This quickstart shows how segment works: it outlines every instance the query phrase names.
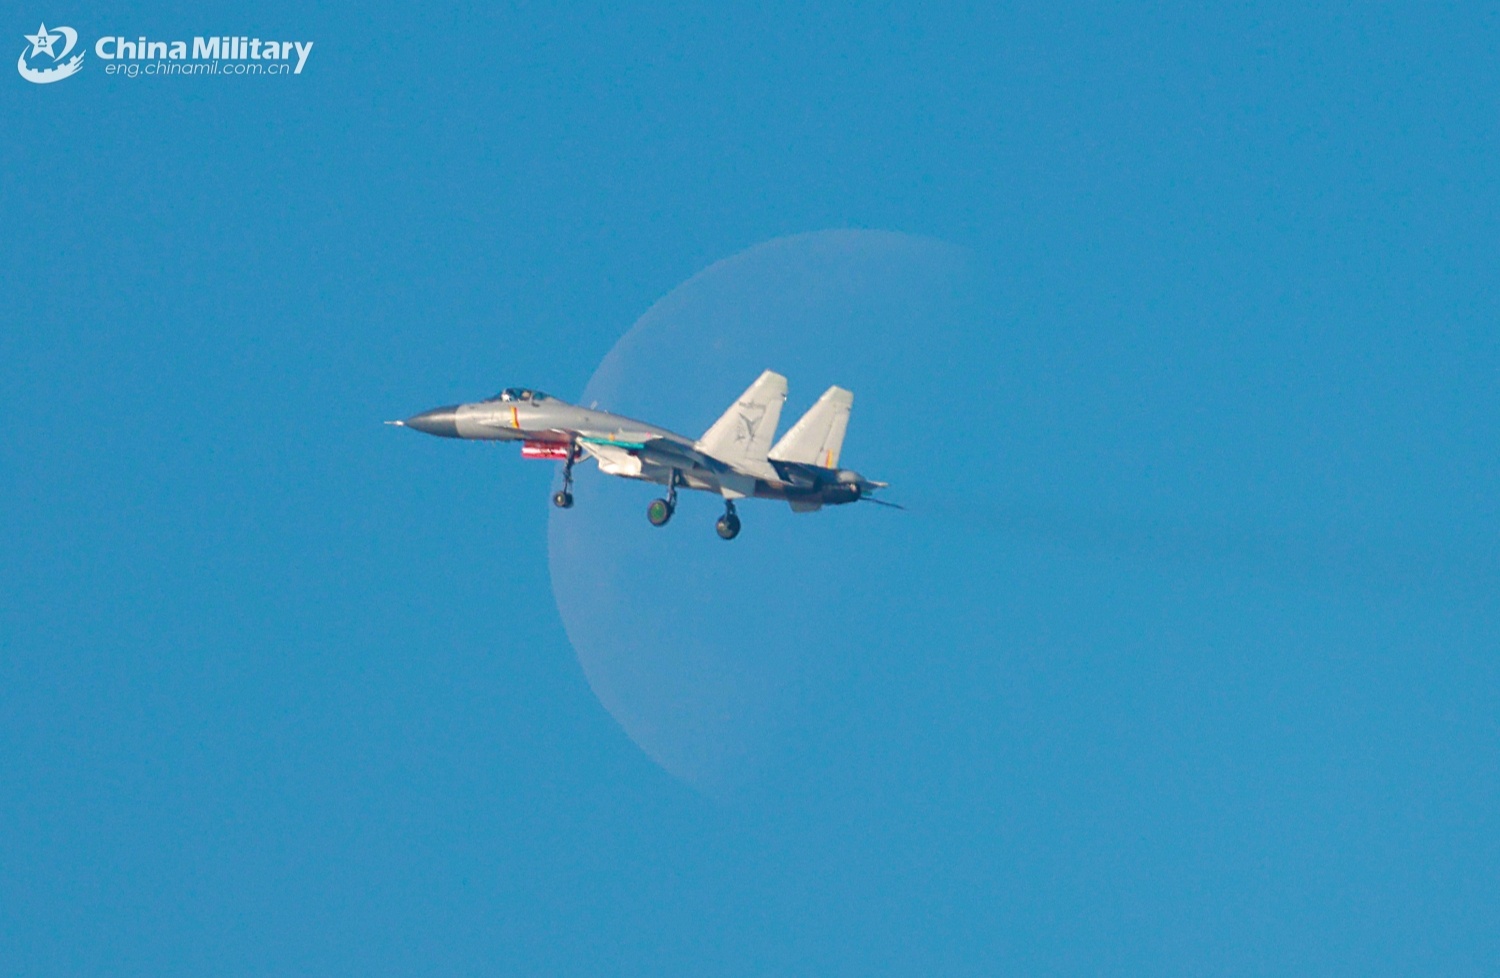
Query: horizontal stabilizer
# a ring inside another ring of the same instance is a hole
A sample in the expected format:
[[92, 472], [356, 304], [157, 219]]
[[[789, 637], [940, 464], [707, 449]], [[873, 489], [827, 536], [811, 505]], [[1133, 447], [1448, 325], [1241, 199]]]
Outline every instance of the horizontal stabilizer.
[[829, 469], [837, 467], [852, 408], [853, 393], [845, 389], [835, 386], [829, 388], [770, 451], [768, 457], [775, 460], [807, 464]]
[[708, 430], [695, 446], [698, 450], [743, 472], [763, 477], [774, 477], [774, 472], [766, 461], [787, 393], [787, 379], [783, 376], [767, 369]]

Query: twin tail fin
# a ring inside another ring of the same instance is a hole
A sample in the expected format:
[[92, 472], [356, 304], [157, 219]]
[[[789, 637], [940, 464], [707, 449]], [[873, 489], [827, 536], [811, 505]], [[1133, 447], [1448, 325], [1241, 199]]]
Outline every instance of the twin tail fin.
[[769, 451], [768, 457], [775, 460], [806, 464], [828, 469], [836, 469], [847, 429], [852, 408], [853, 394], [848, 390], [833, 385], [818, 400]]

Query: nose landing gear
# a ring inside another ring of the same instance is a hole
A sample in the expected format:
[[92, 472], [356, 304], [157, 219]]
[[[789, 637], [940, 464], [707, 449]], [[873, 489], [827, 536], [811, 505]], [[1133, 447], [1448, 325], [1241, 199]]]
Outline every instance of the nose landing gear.
[[567, 509], [573, 506], [574, 499], [571, 491], [573, 479], [572, 472], [577, 453], [576, 443], [569, 443], [563, 474], [564, 478], [563, 488], [552, 496], [553, 505], [561, 509]]

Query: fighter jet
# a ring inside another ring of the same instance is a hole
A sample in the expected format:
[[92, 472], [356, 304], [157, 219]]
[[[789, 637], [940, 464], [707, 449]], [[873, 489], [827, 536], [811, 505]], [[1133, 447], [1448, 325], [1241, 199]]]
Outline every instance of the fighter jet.
[[750, 497], [786, 500], [795, 513], [864, 500], [895, 506], [873, 497], [874, 491], [888, 486], [837, 466], [854, 398], [850, 390], [831, 386], [779, 441], [773, 441], [787, 391], [787, 378], [767, 369], [699, 439], [694, 440], [658, 426], [568, 402], [530, 388], [508, 388], [486, 400], [436, 408], [390, 424], [444, 437], [492, 441], [520, 441], [522, 458], [563, 461], [563, 487], [553, 495], [553, 504], [562, 509], [572, 508], [574, 463], [593, 458], [602, 473], [664, 485], [667, 493], [648, 504], [647, 517], [652, 526], [666, 526], [675, 512], [679, 488], [715, 493], [723, 498], [726, 509], [715, 525], [720, 538], [734, 540], [741, 528], [734, 501]]

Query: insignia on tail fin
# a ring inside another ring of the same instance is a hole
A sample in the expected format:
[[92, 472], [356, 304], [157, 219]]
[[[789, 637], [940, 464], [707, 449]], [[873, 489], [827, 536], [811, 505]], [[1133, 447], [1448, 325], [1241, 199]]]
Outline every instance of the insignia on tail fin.
[[837, 467], [852, 408], [853, 393], [837, 386], [829, 388], [768, 453], [769, 459], [806, 464], [829, 469]]
[[767, 369], [705, 433], [694, 446], [699, 450], [743, 472], [773, 479], [776, 475], [767, 460], [787, 391], [787, 379], [783, 376]]

